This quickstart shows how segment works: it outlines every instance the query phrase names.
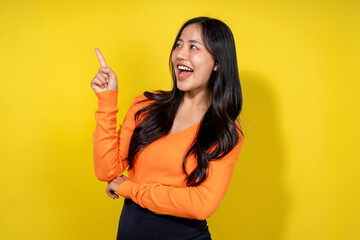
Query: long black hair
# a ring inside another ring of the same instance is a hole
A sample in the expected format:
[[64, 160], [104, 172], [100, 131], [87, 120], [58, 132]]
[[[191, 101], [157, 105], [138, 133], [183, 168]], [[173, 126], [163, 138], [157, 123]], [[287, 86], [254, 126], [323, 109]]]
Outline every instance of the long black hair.
[[[214, 58], [217, 68], [211, 75], [209, 81], [209, 88], [212, 93], [212, 97], [211, 104], [203, 117], [197, 136], [183, 160], [183, 170], [187, 177], [187, 186], [196, 186], [203, 182], [207, 176], [207, 172], [209, 161], [219, 159], [230, 152], [244, 135], [238, 118], [242, 109], [242, 94], [237, 64], [236, 52], [234, 39], [230, 28], [223, 22], [216, 19], [205, 17], [198, 17], [189, 20], [183, 24], [179, 31], [173, 44], [169, 60], [169, 64], [173, 82], [173, 87], [171, 91], [166, 91], [158, 90], [153, 93], [145, 90], [144, 95], [148, 98], [142, 101], [147, 101], [154, 100], [152, 103], [136, 112], [135, 116], [136, 121], [144, 111], [144, 115], [138, 123], [135, 128], [130, 142], [128, 155], [129, 169], [133, 167], [134, 160], [137, 153], [146, 146], [163, 136], [169, 133], [174, 121], [176, 113], [185, 93], [177, 88], [177, 82], [173, 64], [171, 60], [171, 55], [182, 32], [186, 26], [196, 23], [202, 25], [202, 37], [206, 48]], [[185, 171], [185, 163], [189, 154], [195, 154], [197, 161], [197, 166], [190, 174]], [[210, 148], [217, 146], [213, 152], [209, 152]], [[240, 137], [236, 129], [240, 129], [241, 135]]]

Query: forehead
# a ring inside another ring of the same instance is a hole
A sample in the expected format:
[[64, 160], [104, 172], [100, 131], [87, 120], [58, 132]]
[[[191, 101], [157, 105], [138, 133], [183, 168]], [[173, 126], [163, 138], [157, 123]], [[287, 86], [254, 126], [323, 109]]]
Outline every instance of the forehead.
[[202, 42], [202, 28], [200, 24], [198, 23], [193, 23], [184, 28], [181, 34], [180, 38], [184, 41], [192, 40], [196, 40], [200, 42]]

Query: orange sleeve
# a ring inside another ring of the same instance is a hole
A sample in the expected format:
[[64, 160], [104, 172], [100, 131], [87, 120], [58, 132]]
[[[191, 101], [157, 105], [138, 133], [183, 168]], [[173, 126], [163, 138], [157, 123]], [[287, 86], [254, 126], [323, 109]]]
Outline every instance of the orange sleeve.
[[92, 136], [93, 144], [93, 155], [95, 175], [100, 181], [110, 181], [123, 173], [128, 166], [128, 160], [124, 161], [128, 155], [128, 150], [132, 134], [135, 127], [135, 107], [134, 105], [136, 97], [132, 103], [118, 132], [117, 130], [116, 115], [118, 111], [117, 102], [118, 90], [108, 90], [95, 93], [98, 98], [98, 108], [95, 113], [96, 127]]
[[185, 187], [181, 188], [177, 187], [164, 185], [157, 183], [138, 184], [129, 180], [124, 182], [118, 186], [117, 191], [118, 194], [126, 198], [130, 198], [135, 202], [144, 208], [146, 208], [158, 214], [163, 214], [186, 218], [204, 220], [213, 214], [220, 204], [227, 190], [232, 176], [233, 168], [238, 159], [239, 153], [243, 143], [243, 136], [235, 147], [227, 155], [220, 159], [214, 161], [210, 161], [209, 166], [209, 175], [200, 185], [193, 187]]

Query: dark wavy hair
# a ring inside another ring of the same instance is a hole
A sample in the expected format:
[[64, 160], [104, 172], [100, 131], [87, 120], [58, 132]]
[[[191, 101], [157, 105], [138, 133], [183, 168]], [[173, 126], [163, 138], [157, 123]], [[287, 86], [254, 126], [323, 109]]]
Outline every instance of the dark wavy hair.
[[[154, 100], [152, 103], [136, 112], [135, 119], [138, 120], [140, 114], [144, 112], [133, 133], [130, 144], [128, 156], [129, 170], [133, 167], [134, 160], [137, 153], [146, 146], [163, 136], [169, 133], [174, 121], [176, 113], [185, 93], [177, 88], [177, 81], [173, 64], [171, 60], [171, 55], [184, 28], [191, 24], [200, 24], [202, 27], [202, 33], [203, 41], [207, 50], [211, 53], [217, 66], [217, 70], [212, 72], [209, 81], [209, 88], [212, 93], [212, 97], [211, 104], [203, 117], [197, 136], [189, 150], [184, 157], [182, 168], [187, 177], [187, 186], [197, 186], [206, 179], [208, 172], [209, 161], [220, 159], [230, 152], [236, 145], [240, 139], [240, 137], [244, 137], [238, 117], [242, 109], [242, 94], [237, 64], [236, 52], [234, 39], [230, 28], [223, 22], [214, 18], [202, 17], [198, 17], [189, 20], [183, 24], [178, 33], [173, 44], [169, 60], [170, 69], [173, 81], [173, 87], [171, 91], [166, 91], [158, 90], [153, 93], [145, 90], [144, 95], [148, 98], [141, 101], [147, 101]], [[197, 166], [190, 174], [185, 171], [185, 162], [190, 154], [195, 154], [197, 161]], [[236, 127], [241, 132], [242, 136], [239, 136]], [[215, 150], [211, 152], [209, 150], [216, 146]], [[238, 126], [234, 123], [238, 121]]]

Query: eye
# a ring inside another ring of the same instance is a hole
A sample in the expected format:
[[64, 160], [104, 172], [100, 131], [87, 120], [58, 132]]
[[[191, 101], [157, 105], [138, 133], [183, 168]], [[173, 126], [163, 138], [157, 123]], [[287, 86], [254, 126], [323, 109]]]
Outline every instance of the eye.
[[176, 43], [175, 47], [181, 47], [181, 44], [177, 43]]
[[193, 49], [198, 49], [195, 45], [191, 45], [190, 48]]

